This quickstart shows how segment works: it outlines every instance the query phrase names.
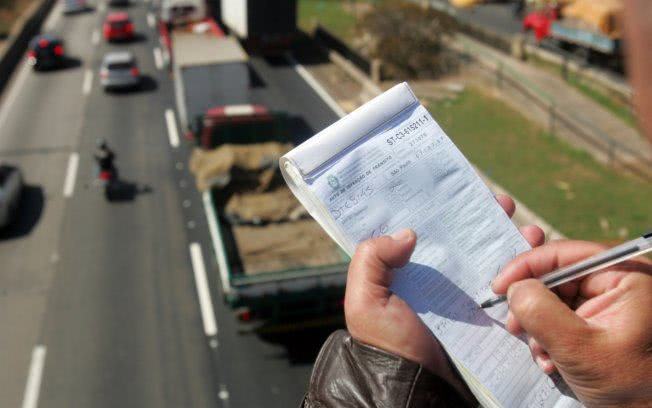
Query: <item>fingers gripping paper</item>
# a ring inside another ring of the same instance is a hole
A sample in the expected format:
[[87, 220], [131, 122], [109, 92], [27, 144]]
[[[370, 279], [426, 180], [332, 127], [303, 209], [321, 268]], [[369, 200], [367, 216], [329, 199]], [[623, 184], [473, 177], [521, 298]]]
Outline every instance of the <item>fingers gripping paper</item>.
[[502, 266], [529, 246], [468, 162], [415, 97], [408, 85], [403, 83], [386, 92], [316, 135], [281, 158], [281, 168], [290, 188], [310, 213], [339, 245], [350, 254], [361, 241], [407, 228], [415, 229], [418, 237], [417, 246], [409, 264], [397, 271], [392, 290], [408, 303], [445, 347], [467, 383], [484, 406], [534, 407], [580, 406], [561, 379], [544, 375], [532, 361], [528, 348], [523, 340], [512, 336], [505, 330], [506, 306], [484, 310], [479, 308], [478, 302], [490, 295], [490, 283]]

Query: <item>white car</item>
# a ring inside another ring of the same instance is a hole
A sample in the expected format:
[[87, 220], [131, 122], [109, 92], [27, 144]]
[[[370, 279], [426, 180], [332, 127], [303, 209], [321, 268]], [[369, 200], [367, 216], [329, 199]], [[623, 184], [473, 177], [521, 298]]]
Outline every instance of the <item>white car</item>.
[[23, 186], [23, 179], [20, 170], [16, 167], [4, 164], [0, 164], [0, 228], [4, 227], [11, 223], [16, 214], [20, 200]]
[[105, 90], [122, 89], [133, 89], [141, 86], [141, 78], [135, 57], [131, 52], [125, 51], [107, 53], [103, 58], [100, 70], [100, 81]]

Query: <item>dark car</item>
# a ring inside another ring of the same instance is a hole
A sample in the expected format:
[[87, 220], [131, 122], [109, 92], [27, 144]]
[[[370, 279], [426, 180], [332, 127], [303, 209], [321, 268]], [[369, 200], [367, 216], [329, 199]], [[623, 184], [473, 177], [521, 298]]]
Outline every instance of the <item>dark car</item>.
[[17, 212], [23, 186], [23, 180], [22, 175], [19, 169], [13, 166], [5, 164], [0, 164], [0, 228], [7, 226], [11, 223]]
[[64, 44], [62, 40], [54, 35], [46, 34], [37, 36], [30, 41], [28, 48], [28, 63], [34, 67], [34, 69], [48, 69], [61, 67], [65, 62]]
[[109, 0], [108, 3], [109, 6], [118, 7], [125, 7], [129, 6], [130, 2], [129, 0]]

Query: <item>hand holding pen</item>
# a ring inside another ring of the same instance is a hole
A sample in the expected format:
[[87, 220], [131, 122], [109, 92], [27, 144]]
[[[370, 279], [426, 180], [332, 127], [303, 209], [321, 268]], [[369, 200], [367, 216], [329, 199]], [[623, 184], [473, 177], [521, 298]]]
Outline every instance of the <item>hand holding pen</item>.
[[[580, 262], [586, 272], [588, 261], [602, 258], [601, 266], [605, 264], [605, 246], [585, 241], [555, 241], [520, 255], [508, 264], [491, 285], [496, 294], [508, 296], [509, 312], [506, 327], [512, 334], [527, 333], [533, 360], [548, 374], [558, 370], [575, 393], [588, 406], [603, 404], [623, 406], [627, 400], [633, 405], [652, 401], [652, 263], [646, 258], [630, 259], [581, 277], [575, 276], [551, 291], [540, 279], [554, 270], [580, 274], [578, 270], [565, 268]], [[628, 246], [626, 244], [614, 248], [607, 254], [612, 256]], [[651, 236], [642, 237], [648, 242]], [[645, 243], [640, 238], [637, 245]]]

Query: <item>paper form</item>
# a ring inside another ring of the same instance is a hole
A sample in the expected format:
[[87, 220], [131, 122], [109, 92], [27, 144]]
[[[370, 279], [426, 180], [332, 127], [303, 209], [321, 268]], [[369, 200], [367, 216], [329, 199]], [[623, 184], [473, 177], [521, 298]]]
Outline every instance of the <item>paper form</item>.
[[453, 357], [491, 392], [500, 405], [530, 407], [581, 406], [575, 399], [562, 395], [569, 394], [566, 385], [543, 374], [532, 361], [528, 347], [523, 340], [511, 336], [503, 327], [507, 311], [505, 304], [484, 311], [477, 304], [492, 294], [488, 286], [500, 269], [516, 255], [530, 248], [467, 161], [439, 127], [424, 107], [417, 103], [380, 129], [332, 159], [316, 173], [306, 180], [308, 187], [323, 203], [347, 239], [355, 244], [367, 239], [391, 233], [406, 227], [414, 229], [418, 237], [417, 246], [409, 264], [397, 272], [392, 289], [412, 307]]

